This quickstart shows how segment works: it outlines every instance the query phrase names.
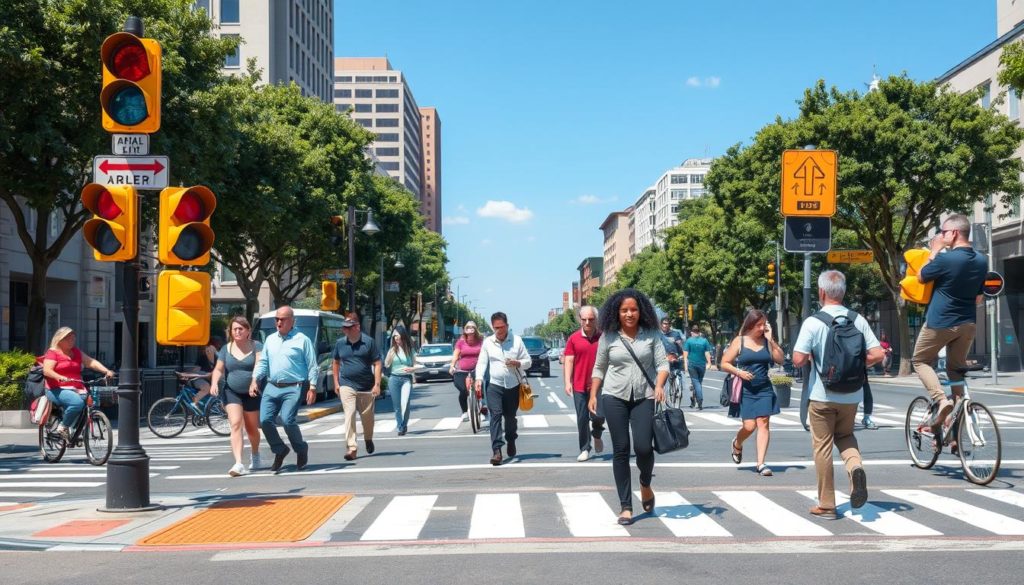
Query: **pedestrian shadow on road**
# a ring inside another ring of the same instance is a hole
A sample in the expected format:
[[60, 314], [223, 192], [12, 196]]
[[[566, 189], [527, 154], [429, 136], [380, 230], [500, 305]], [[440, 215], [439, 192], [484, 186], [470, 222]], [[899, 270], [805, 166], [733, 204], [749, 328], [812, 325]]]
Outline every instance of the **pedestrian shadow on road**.
[[560, 453], [530, 453], [522, 454], [520, 453], [513, 459], [521, 461], [526, 461], [550, 459], [556, 459], [564, 457], [564, 455]]
[[375, 453], [362, 455], [359, 457], [360, 459], [367, 458], [374, 458], [396, 456], [407, 456], [415, 452], [412, 450], [402, 450], [388, 451], [376, 450]]
[[[1020, 484], [1020, 480], [1024, 480], [1024, 469], [1010, 468], [1003, 467], [999, 471], [995, 479], [985, 487], [990, 488], [1015, 488]], [[947, 465], [937, 464], [929, 470], [933, 475], [947, 478], [960, 480], [966, 482], [971, 485], [966, 478], [960, 465], [956, 464]], [[1019, 480], [1015, 482], [1011, 480]]]
[[726, 508], [705, 503], [692, 503], [688, 504], [680, 504], [672, 506], [658, 506], [655, 510], [657, 516], [661, 517], [677, 519], [689, 519], [698, 517], [702, 515], [715, 516], [721, 517], [727, 510]]

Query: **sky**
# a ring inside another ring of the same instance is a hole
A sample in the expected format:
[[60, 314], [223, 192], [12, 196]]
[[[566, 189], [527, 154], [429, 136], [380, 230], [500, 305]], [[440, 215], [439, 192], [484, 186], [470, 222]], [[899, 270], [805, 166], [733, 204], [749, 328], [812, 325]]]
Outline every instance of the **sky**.
[[442, 210], [452, 288], [482, 315], [504, 310], [516, 331], [546, 320], [549, 308], [560, 307], [584, 257], [603, 255], [603, 238], [599, 226], [609, 213], [627, 208], [664, 172], [688, 158], [719, 156], [736, 143], [748, 143], [757, 130], [777, 117], [792, 118], [804, 90], [820, 80], [844, 90], [865, 90], [874, 69], [882, 77], [904, 73], [918, 81], [936, 78], [996, 38], [996, 0], [892, 0], [755, 2], [516, 0], [511, 2], [388, 0], [335, 0], [335, 56], [386, 56], [404, 74], [419, 106], [436, 106], [441, 122]]

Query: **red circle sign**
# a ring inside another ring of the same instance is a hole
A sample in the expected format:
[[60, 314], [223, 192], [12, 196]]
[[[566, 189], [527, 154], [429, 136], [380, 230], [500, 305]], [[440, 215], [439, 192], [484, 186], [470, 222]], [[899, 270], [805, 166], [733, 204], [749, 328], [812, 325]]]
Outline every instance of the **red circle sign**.
[[1002, 275], [995, 271], [991, 271], [986, 274], [982, 291], [987, 296], [994, 297], [1001, 293], [1004, 287], [1004, 280]]

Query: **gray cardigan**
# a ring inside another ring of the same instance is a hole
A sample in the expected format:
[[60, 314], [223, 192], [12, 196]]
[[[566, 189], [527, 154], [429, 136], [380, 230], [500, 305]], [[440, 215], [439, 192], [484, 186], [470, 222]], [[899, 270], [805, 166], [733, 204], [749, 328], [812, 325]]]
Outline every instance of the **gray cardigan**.
[[[602, 379], [602, 393], [627, 401], [637, 400], [643, 398], [653, 398], [655, 392], [623, 343], [631, 343], [618, 332], [605, 332], [599, 342], [592, 377]], [[656, 382], [658, 372], [669, 372], [669, 366], [664, 347], [660, 338], [660, 331], [643, 329], [638, 332], [636, 339], [631, 342], [632, 349], [652, 380]]]

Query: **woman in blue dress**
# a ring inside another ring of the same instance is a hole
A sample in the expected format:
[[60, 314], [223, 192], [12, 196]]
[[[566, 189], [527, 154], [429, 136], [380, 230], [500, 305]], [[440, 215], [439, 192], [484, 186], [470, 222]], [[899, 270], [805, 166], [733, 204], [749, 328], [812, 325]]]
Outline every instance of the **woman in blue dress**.
[[771, 327], [762, 311], [754, 309], [748, 312], [739, 334], [726, 349], [722, 361], [722, 370], [743, 380], [739, 410], [742, 424], [731, 445], [733, 462], [739, 465], [742, 461], [742, 446], [744, 441], [756, 431], [757, 464], [754, 470], [762, 476], [771, 476], [773, 471], [764, 464], [770, 438], [770, 417], [780, 412], [777, 398], [769, 378], [769, 369], [773, 363], [782, 364], [784, 357], [782, 349], [772, 337]]

